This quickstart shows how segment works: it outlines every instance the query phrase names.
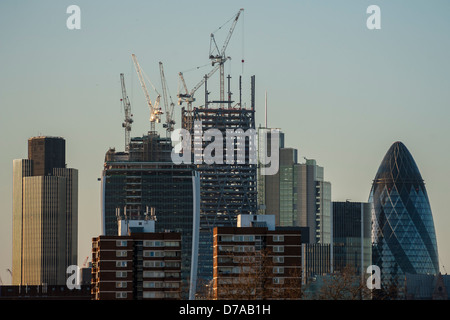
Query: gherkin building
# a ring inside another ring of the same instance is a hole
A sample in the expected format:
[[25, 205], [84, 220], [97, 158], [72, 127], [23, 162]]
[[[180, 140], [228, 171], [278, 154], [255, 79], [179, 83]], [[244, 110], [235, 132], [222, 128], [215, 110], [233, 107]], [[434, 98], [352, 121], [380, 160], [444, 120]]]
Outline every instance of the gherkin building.
[[381, 273], [381, 288], [385, 292], [394, 288], [397, 298], [401, 298], [405, 283], [405, 274], [437, 274], [439, 270], [437, 244], [433, 219], [430, 205], [424, 182], [417, 166], [411, 154], [404, 144], [396, 141], [390, 148], [383, 159], [373, 182], [369, 198], [372, 209], [372, 255], [373, 265], [379, 266]]

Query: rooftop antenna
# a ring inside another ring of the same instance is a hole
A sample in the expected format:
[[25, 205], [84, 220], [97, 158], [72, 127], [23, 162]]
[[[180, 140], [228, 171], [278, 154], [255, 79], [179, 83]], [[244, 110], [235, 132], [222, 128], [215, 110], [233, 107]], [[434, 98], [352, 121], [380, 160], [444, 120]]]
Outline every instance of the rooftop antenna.
[[265, 128], [267, 128], [267, 89], [265, 92]]

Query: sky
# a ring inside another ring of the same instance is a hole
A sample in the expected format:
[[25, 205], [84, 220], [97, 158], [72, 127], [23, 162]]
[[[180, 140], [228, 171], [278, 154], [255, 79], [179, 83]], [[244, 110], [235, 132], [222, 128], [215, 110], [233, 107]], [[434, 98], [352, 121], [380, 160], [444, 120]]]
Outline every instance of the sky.
[[[188, 87], [193, 88], [212, 67], [209, 59], [210, 35], [213, 31], [220, 48], [230, 27], [229, 20], [243, 7], [244, 11], [239, 19], [226, 51], [231, 58], [225, 65], [225, 73], [231, 75], [233, 98], [238, 100], [238, 78], [242, 76], [244, 104], [250, 105], [250, 77], [256, 75], [256, 124], [264, 124], [264, 96], [267, 91], [268, 126], [280, 128], [285, 134], [285, 145], [299, 150], [299, 158], [315, 159], [325, 170], [325, 179], [331, 182], [333, 201], [367, 201], [373, 179], [380, 163], [392, 143], [402, 141], [413, 155], [425, 181], [432, 209], [438, 244], [441, 272], [450, 271], [450, 220], [447, 201], [450, 188], [450, 109], [448, 105], [450, 98], [450, 59], [450, 21], [447, 16], [450, 6], [448, 0], [434, 0], [432, 6], [426, 0], [347, 0], [237, 1], [193, 0], [109, 1], [61, 0], [24, 1], [2, 0], [0, 4], [0, 186], [0, 277], [5, 285], [11, 282], [7, 269], [12, 267], [12, 160], [27, 158], [27, 139], [39, 135], [62, 136], [66, 141], [66, 166], [79, 169], [79, 266], [91, 255], [91, 239], [101, 234], [100, 187], [98, 179], [101, 175], [105, 152], [111, 147], [124, 149], [123, 112], [121, 101], [120, 73], [124, 73], [134, 120], [131, 136], [141, 136], [149, 130], [149, 112], [130, 55], [134, 53], [146, 75], [160, 92], [159, 61], [163, 62], [170, 95], [176, 104], [179, 85], [178, 72], [183, 72]], [[370, 16], [366, 11], [370, 5], [379, 5], [381, 29], [370, 30], [365, 23]], [[71, 14], [65, 11], [71, 5], [79, 5], [81, 29], [70, 30], [65, 23]], [[218, 73], [207, 84], [212, 98], [218, 98]], [[175, 105], [176, 128], [180, 126], [180, 106]], [[203, 90], [199, 89], [196, 103], [202, 104]]]

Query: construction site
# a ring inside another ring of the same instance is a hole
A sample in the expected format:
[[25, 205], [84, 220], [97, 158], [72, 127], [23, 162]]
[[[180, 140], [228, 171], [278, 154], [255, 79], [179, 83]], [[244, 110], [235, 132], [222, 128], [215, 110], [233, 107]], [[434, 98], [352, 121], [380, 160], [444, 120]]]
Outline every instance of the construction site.
[[[214, 33], [211, 33], [209, 58], [212, 69], [189, 91], [182, 72], [178, 72], [179, 88], [177, 105], [173, 102], [167, 86], [163, 63], [159, 62], [161, 86], [161, 95], [141, 67], [135, 54], [132, 54], [132, 59], [149, 112], [150, 131], [141, 137], [132, 137], [131, 132], [134, 121], [131, 110], [131, 104], [126, 91], [124, 75], [120, 74], [122, 94], [122, 103], [125, 116], [122, 126], [125, 133], [124, 151], [117, 151], [113, 147], [106, 152], [102, 181], [103, 193], [102, 217], [105, 234], [113, 234], [116, 229], [116, 213], [118, 207], [131, 215], [140, 215], [149, 207], [154, 207], [158, 221], [165, 221], [163, 229], [184, 229], [189, 241], [192, 237], [192, 230], [187, 226], [193, 222], [188, 216], [192, 214], [192, 201], [179, 197], [180, 193], [184, 195], [189, 193], [189, 183], [186, 179], [195, 172], [200, 175], [200, 219], [199, 228], [198, 277], [200, 281], [208, 281], [212, 279], [213, 269], [213, 228], [220, 226], [236, 226], [237, 214], [257, 214], [257, 165], [249, 162], [249, 141], [233, 146], [235, 154], [245, 149], [246, 164], [208, 164], [174, 165], [171, 160], [172, 144], [171, 134], [175, 129], [174, 109], [176, 105], [181, 109], [181, 128], [187, 130], [191, 135], [199, 131], [203, 132], [214, 127], [225, 135], [226, 131], [240, 129], [244, 130], [255, 129], [255, 75], [250, 78], [251, 95], [243, 100], [242, 76], [239, 76], [239, 89], [237, 102], [232, 99], [231, 85], [232, 75], [225, 77], [224, 64], [232, 58], [226, 55], [226, 50], [243, 9], [241, 9], [225, 24], [231, 24], [221, 48], [217, 43]], [[218, 72], [219, 79], [218, 99], [212, 99], [210, 80]], [[205, 100], [198, 104], [195, 97], [202, 87]], [[186, 277], [189, 263], [184, 262]], [[190, 253], [190, 243], [186, 243], [186, 250]], [[193, 123], [201, 123], [201, 127], [195, 128]], [[249, 108], [243, 101], [249, 98]], [[203, 141], [201, 148], [204, 149], [207, 142]], [[151, 98], [150, 92], [155, 93], [155, 99]], [[158, 133], [158, 127], [164, 131]]]

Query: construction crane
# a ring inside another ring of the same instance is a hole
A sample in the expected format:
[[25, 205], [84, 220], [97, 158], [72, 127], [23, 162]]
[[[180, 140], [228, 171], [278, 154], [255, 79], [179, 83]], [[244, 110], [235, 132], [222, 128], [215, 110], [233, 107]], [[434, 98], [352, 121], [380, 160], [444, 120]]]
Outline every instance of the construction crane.
[[178, 95], [179, 101], [178, 99], [178, 104], [181, 105], [183, 101], [187, 102], [188, 106], [187, 110], [191, 110], [192, 106], [192, 102], [195, 101], [194, 94], [205, 82], [205, 81], [213, 75], [220, 67], [220, 65], [216, 65], [205, 77], [203, 77], [201, 81], [189, 92], [186, 85], [183, 74], [182, 72], [179, 72], [179, 76], [184, 88], [185, 92], [184, 94], [180, 93]]
[[139, 64], [135, 55], [136, 54], [132, 54], [132, 57], [141, 86], [143, 90], [144, 94], [145, 97], [150, 110], [150, 130], [151, 132], [155, 132], [155, 122], [159, 123], [161, 120], [160, 121], [160, 116], [162, 113], [161, 109], [159, 106], [160, 96], [157, 92], [157, 97], [155, 100], [155, 105], [152, 104], [148, 90], [144, 79], [142, 70]]
[[167, 97], [167, 86], [162, 62], [159, 62], [161, 81], [163, 93], [163, 101], [165, 108], [166, 119], [166, 123], [162, 125], [165, 129], [166, 127], [166, 131], [169, 135], [174, 129], [175, 122], [173, 119], [174, 104], [170, 95], [169, 93], [170, 101], [170, 106]]
[[121, 84], [122, 94], [122, 98], [121, 100], [124, 108], [125, 118], [123, 123], [122, 124], [123, 129], [124, 127], [125, 133], [125, 148], [126, 152], [129, 149], [131, 125], [133, 122], [131, 111], [131, 105], [127, 95], [125, 85], [124, 74], [122, 73], [120, 74]]
[[[225, 96], [224, 73], [224, 63], [231, 57], [226, 57], [225, 52], [226, 49], [230, 40], [235, 27], [241, 13], [245, 9], [241, 8], [237, 14], [235, 15], [231, 26], [227, 36], [225, 40], [221, 50], [219, 51], [214, 35], [214, 33], [211, 33], [210, 38], [210, 51], [209, 58], [211, 61], [213, 66], [217, 63], [220, 67], [220, 106], [223, 107], [223, 103]], [[217, 54], [213, 54], [213, 50], [211, 50], [211, 47], [215, 48]], [[214, 44], [214, 47], [211, 45]]]
[[87, 267], [88, 266], [88, 262], [89, 256], [87, 256], [84, 261], [83, 263], [83, 267]]

